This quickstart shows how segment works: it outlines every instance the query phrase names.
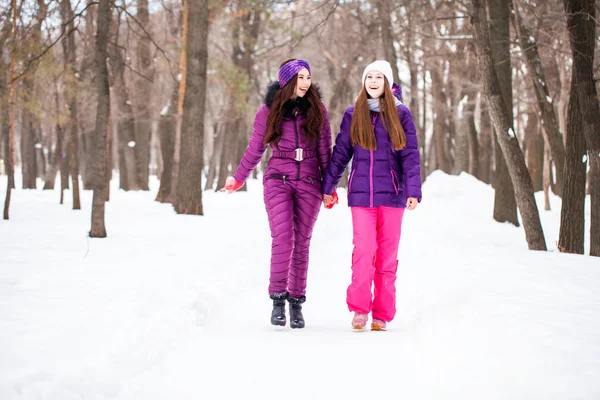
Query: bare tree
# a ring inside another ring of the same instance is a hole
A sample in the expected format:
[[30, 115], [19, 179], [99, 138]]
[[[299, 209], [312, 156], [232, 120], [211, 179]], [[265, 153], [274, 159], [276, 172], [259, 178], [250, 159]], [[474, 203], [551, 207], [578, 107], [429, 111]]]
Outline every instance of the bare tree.
[[188, 214], [203, 215], [201, 181], [203, 165], [203, 145], [207, 74], [209, 18], [208, 0], [189, 1], [187, 49], [187, 74], [185, 95], [183, 109], [183, 116], [181, 136], [181, 155], [179, 177], [177, 185], [177, 194], [175, 209], [178, 214]]
[[600, 126], [599, 105], [593, 67], [596, 37], [595, 0], [564, 0], [569, 36], [573, 59], [571, 90], [568, 110], [567, 129], [567, 152], [565, 188], [561, 213], [561, 224], [559, 240], [559, 250], [566, 252], [584, 254], [584, 214], [586, 170], [586, 148], [589, 149], [591, 171], [590, 176], [591, 206], [591, 255], [600, 256]]
[[111, 9], [109, 0], [99, 0], [97, 14], [97, 23], [96, 42], [95, 61], [97, 97], [96, 130], [93, 140], [93, 193], [91, 227], [89, 236], [102, 238], [107, 236], [105, 225], [105, 207], [107, 183], [107, 138], [109, 118], [110, 98], [107, 61], [108, 55], [107, 47], [110, 33]]
[[177, 114], [179, 91], [178, 85], [174, 85], [172, 92], [171, 99], [165, 111], [160, 115], [158, 131], [160, 140], [160, 145], [163, 162], [163, 170], [161, 176], [159, 190], [157, 194], [156, 200], [160, 202], [167, 202], [171, 192], [172, 173], [174, 148], [175, 142], [174, 137], [177, 127]]
[[[70, 90], [68, 94], [67, 106], [70, 118], [68, 124], [69, 135], [70, 171], [72, 183], [73, 209], [76, 210], [81, 209], [79, 182], [79, 141], [78, 118], [77, 95], [77, 83], [72, 81]], [[77, 70], [76, 59], [76, 42], [75, 37], [76, 33], [74, 25], [74, 16], [70, 0], [62, 0], [61, 5], [61, 15], [64, 25], [68, 27], [68, 33], [63, 40], [63, 49], [65, 60], [65, 69], [69, 74], [74, 76]]]
[[[512, 98], [512, 72], [510, 54], [509, 9], [509, 0], [488, 0], [490, 23], [489, 27], [493, 64], [504, 102], [504, 106], [509, 120], [513, 121]], [[497, 222], [509, 222], [516, 226], [520, 226], [517, 214], [517, 204], [515, 198], [515, 189], [507, 165], [506, 154], [502, 151], [495, 151], [495, 169], [493, 185], [495, 190], [495, 196], [493, 216]], [[504, 134], [505, 130], [499, 132], [494, 122], [494, 131], [495, 149], [499, 148], [499, 136]], [[494, 105], [489, 104], [491, 112]]]
[[394, 82], [400, 83], [398, 71], [398, 59], [394, 44], [394, 39], [391, 22], [392, 13], [389, 0], [375, 0], [375, 6], [377, 10], [378, 18], [380, 24], [381, 34], [385, 59], [391, 63]]
[[183, 0], [183, 17], [182, 40], [180, 60], [179, 92], [174, 148], [171, 185], [171, 194], [168, 200], [176, 207], [180, 166], [183, 118], [185, 93], [187, 84], [187, 68], [189, 29], [189, 6], [190, 0]]
[[137, 123], [135, 128], [136, 144], [135, 148], [136, 152], [137, 171], [138, 181], [142, 190], [149, 190], [148, 184], [149, 180], [150, 146], [153, 117], [148, 99], [152, 96], [153, 81], [154, 75], [153, 61], [150, 50], [150, 36], [152, 31], [150, 27], [148, 0], [137, 0], [138, 21], [144, 32], [138, 40], [137, 52], [140, 76], [138, 76], [136, 84], [137, 92], [136, 106], [137, 114]]
[[6, 165], [8, 178], [7, 181], [7, 187], [4, 208], [3, 217], [5, 220], [9, 220], [9, 212], [12, 188], [14, 188], [14, 141], [15, 117], [16, 79], [15, 80], [16, 62], [17, 28], [18, 11], [16, 0], [12, 0], [12, 42], [9, 78], [9, 83], [10, 87], [9, 92], [9, 99], [8, 112], [9, 116], [8, 149], [8, 153]]
[[528, 245], [531, 250], [543, 250], [547, 249], [531, 181], [523, 156], [515, 135], [497, 75], [494, 68], [490, 40], [487, 14], [483, 0], [471, 0], [475, 42], [478, 54], [480, 76], [483, 83], [483, 91], [488, 103], [491, 118], [498, 135], [498, 140], [508, 168], [516, 193], [516, 198], [521, 215]]
[[116, 15], [115, 34], [117, 43], [109, 47], [110, 61], [113, 79], [112, 82], [112, 87], [114, 94], [115, 111], [117, 130], [119, 168], [120, 172], [120, 188], [124, 190], [138, 190], [142, 188], [138, 172], [139, 163], [136, 161], [139, 153], [136, 149], [138, 145], [136, 137], [136, 122], [132, 102], [132, 97], [129, 92], [127, 86], [125, 72], [126, 66], [125, 53], [127, 49], [120, 45], [120, 37], [122, 36], [120, 23], [122, 10], [120, 8]]
[[[172, 184], [174, 177], [174, 159], [176, 136], [178, 136], [179, 104], [180, 93], [184, 90], [179, 82], [169, 79], [171, 95], [166, 101], [168, 102], [163, 108], [160, 114], [159, 120], [158, 131], [163, 168], [161, 173], [159, 190], [157, 194], [156, 201], [168, 203], [174, 198]], [[166, 9], [166, 29], [174, 42], [176, 43], [174, 47], [181, 46], [182, 42], [185, 38], [181, 34], [184, 17], [184, 11], [174, 7], [173, 9]], [[181, 70], [181, 65], [177, 63], [177, 68]], [[182, 55], [184, 49], [180, 48]]]
[[[28, 63], [30, 72], [26, 72], [22, 78], [21, 90], [20, 92], [22, 100], [24, 104], [21, 108], [21, 121], [20, 141], [22, 176], [22, 187], [25, 189], [35, 189], [38, 169], [36, 151], [39, 121], [39, 113], [37, 105], [37, 98], [35, 94], [35, 70], [39, 64], [39, 59]], [[28, 51], [35, 54], [40, 54], [42, 34], [42, 23], [46, 18], [48, 6], [44, 0], [37, 0], [37, 12], [36, 12], [33, 25], [29, 32], [30, 34], [29, 40], [25, 40], [24, 46], [28, 47]]]
[[553, 186], [553, 190], [555, 194], [562, 196], [565, 152], [561, 133], [546, 80], [546, 78], [538, 50], [538, 44], [525, 24], [517, 7], [513, 5], [512, 19], [518, 33], [519, 43], [524, 56], [528, 70], [533, 86], [541, 116], [544, 138], [548, 143], [551, 150], [552, 158], [556, 166], [556, 182]]

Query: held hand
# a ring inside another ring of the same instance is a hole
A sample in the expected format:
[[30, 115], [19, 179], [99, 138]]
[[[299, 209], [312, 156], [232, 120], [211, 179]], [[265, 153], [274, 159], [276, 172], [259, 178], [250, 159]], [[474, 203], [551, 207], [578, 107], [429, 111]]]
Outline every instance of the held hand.
[[413, 210], [417, 207], [418, 203], [418, 199], [413, 197], [410, 197], [407, 199], [407, 203], [406, 208], [410, 210]]
[[339, 198], [335, 189], [332, 195], [323, 195], [323, 201], [325, 208], [329, 209], [333, 208], [334, 205], [339, 203]]
[[244, 183], [236, 181], [233, 177], [229, 177], [228, 179], [227, 177], [226, 183], [224, 187], [220, 189], [221, 192], [225, 191], [229, 194], [230, 194], [238, 190], [242, 187]]

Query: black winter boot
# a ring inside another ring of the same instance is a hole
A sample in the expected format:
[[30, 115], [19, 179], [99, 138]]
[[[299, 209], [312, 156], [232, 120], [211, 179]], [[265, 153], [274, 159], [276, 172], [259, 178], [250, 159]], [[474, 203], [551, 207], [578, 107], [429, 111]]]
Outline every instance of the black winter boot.
[[302, 312], [302, 304], [306, 301], [306, 297], [302, 296], [298, 298], [289, 296], [288, 301], [290, 304], [290, 327], [294, 329], [297, 328], [305, 328], [305, 323]]
[[271, 324], [279, 326], [285, 326], [286, 322], [285, 305], [285, 301], [288, 297], [288, 292], [279, 293], [271, 294], [270, 297], [273, 301], [273, 308], [271, 316]]

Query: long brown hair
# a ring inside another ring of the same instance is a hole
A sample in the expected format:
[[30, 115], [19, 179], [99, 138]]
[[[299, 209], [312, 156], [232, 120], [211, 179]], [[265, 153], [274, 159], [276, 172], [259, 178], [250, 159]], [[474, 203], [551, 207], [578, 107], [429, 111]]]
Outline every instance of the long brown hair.
[[[284, 106], [290, 100], [295, 93], [298, 76], [297, 73], [286, 85], [277, 90], [267, 118], [264, 144], [272, 144], [277, 148], [282, 135], [281, 129], [281, 124], [284, 118]], [[320, 135], [320, 130], [323, 123], [324, 117], [321, 100], [312, 83], [304, 97], [308, 103], [306, 119], [302, 126], [303, 135], [306, 141], [311, 144], [316, 146]], [[281, 64], [280, 68], [287, 63], [296, 59], [288, 59]]]
[[[350, 133], [351, 142], [354, 146], [357, 144], [367, 150], [377, 150], [376, 139], [371, 119], [368, 101], [368, 95], [364, 83], [356, 100], [351, 124]], [[384, 126], [386, 127], [395, 150], [402, 150], [406, 145], [406, 135], [400, 122], [393, 94], [386, 80], [384, 84], [384, 91], [382, 95], [379, 99], [379, 106], [383, 119]]]

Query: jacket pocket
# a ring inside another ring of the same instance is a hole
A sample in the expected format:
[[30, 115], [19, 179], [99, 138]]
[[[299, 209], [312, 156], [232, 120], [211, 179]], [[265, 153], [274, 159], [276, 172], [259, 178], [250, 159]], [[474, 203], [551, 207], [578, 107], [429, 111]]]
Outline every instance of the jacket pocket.
[[351, 190], [352, 183], [354, 175], [354, 174], [356, 170], [352, 170], [352, 172], [351, 172], [348, 184], [348, 194], [350, 194]]
[[319, 178], [313, 177], [311, 176], [307, 176], [306, 179], [306, 181], [313, 185], [319, 184], [320, 186], [321, 182], [321, 179]]
[[395, 190], [396, 196], [398, 196], [399, 192], [399, 185], [397, 177], [395, 171], [392, 170], [390, 171], [391, 175], [392, 183]]
[[264, 177], [264, 181], [267, 181], [273, 179], [278, 179], [283, 180], [284, 185], [285, 184], [288, 177], [288, 175], [284, 174], [272, 174]]

